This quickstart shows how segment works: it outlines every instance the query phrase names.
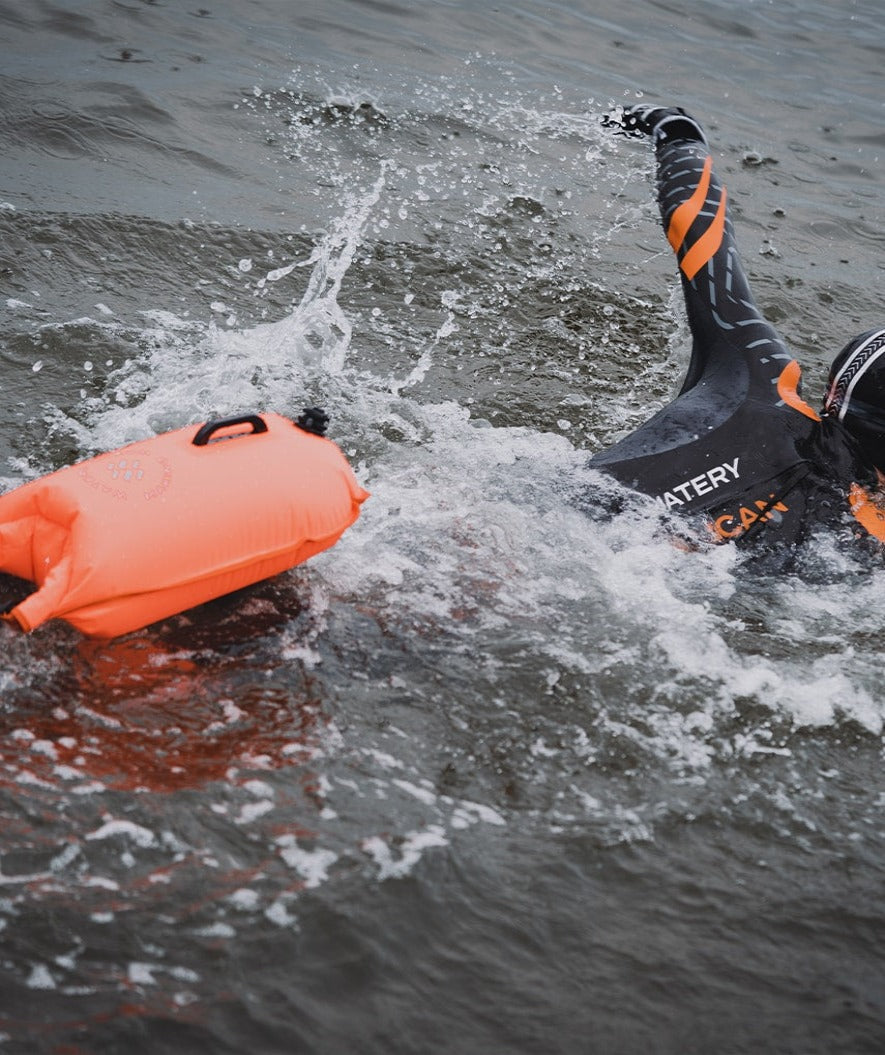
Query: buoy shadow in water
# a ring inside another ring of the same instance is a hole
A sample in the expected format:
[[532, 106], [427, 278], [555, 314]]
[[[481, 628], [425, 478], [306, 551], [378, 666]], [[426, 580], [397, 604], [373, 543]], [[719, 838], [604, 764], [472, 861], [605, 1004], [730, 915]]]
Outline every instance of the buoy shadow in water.
[[315, 614], [303, 598], [304, 576], [297, 583], [274, 579], [214, 601], [143, 631], [108, 641], [83, 638], [65, 626], [48, 628], [37, 635], [62, 635], [59, 661], [6, 694], [4, 711], [0, 716], [0, 784], [10, 788], [25, 782], [81, 792], [92, 781], [104, 789], [173, 792], [235, 777], [238, 773], [294, 765], [311, 758], [327, 723], [319, 684], [311, 671], [310, 641], [315, 637]]

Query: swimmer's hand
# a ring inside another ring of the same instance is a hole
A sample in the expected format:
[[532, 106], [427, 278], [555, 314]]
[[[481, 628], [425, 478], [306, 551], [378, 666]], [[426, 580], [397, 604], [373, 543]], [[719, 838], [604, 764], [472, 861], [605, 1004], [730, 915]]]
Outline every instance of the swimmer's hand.
[[700, 125], [681, 108], [656, 107], [649, 105], [638, 105], [633, 107], [619, 108], [603, 116], [602, 122], [604, 127], [614, 129], [615, 133], [633, 138], [652, 136], [657, 144], [677, 140], [692, 140], [707, 143]]

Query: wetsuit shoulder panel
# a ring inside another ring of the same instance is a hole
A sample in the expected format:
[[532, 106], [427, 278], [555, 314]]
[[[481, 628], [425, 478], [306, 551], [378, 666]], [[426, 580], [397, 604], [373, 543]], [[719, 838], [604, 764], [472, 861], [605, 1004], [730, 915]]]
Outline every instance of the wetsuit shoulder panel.
[[692, 341], [691, 361], [679, 396], [632, 433], [590, 461], [628, 486], [652, 496], [668, 511], [702, 515], [717, 538], [744, 542], [763, 539], [788, 545], [801, 540], [815, 524], [843, 524], [849, 510], [869, 534], [885, 542], [885, 509], [880, 510], [869, 495], [876, 479], [851, 436], [832, 418], [821, 419], [799, 394], [800, 368], [755, 304], [736, 247], [725, 188], [718, 179], [700, 128], [674, 110], [639, 114], [638, 128], [655, 133], [658, 202], [665, 234], [677, 258]]
[[[725, 188], [718, 179], [705, 142], [698, 138], [660, 139], [656, 141], [658, 205], [667, 239], [676, 254], [692, 340], [691, 362], [678, 397], [623, 440], [595, 456], [592, 463], [608, 470], [625, 484], [655, 496], [679, 495], [683, 483], [732, 464], [739, 458], [741, 480], [728, 489], [734, 497], [755, 481], [779, 477], [802, 461], [796, 446], [807, 439], [815, 414], [798, 396], [799, 370], [777, 333], [755, 306], [736, 246]], [[691, 506], [711, 508], [695, 494]], [[768, 491], [753, 498], [768, 500]], [[726, 483], [719, 476], [718, 491]]]

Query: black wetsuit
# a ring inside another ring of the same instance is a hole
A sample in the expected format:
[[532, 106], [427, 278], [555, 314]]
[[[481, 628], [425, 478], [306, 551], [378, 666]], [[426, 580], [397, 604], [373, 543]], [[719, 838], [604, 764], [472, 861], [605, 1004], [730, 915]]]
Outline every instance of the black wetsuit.
[[666, 510], [701, 515], [716, 539], [794, 544], [816, 524], [845, 521], [863, 489], [875, 487], [876, 472], [862, 457], [855, 441], [835, 419], [821, 419], [798, 395], [799, 368], [771, 325], [763, 318], [753, 300], [737, 254], [725, 189], [712, 171], [712, 163], [700, 129], [691, 120], [676, 122], [675, 134], [655, 131], [658, 201], [666, 234], [677, 256], [693, 344], [687, 376], [678, 397], [633, 433], [594, 457], [590, 463], [630, 487], [655, 497]]

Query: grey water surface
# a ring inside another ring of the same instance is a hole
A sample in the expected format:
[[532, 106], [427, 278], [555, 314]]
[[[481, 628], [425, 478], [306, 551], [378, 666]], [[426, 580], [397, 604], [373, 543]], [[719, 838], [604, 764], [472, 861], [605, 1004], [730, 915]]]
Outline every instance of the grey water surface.
[[883, 322], [883, 121], [881, 4], [873, 1], [651, 0], [488, 3], [477, 0], [0, 0], [0, 486], [4, 490], [94, 452], [214, 415], [321, 404], [370, 499], [340, 544], [292, 573], [116, 641], [91, 642], [59, 622], [27, 636], [0, 626], [0, 1052], [511, 1053], [880, 1053], [885, 1047], [885, 881], [882, 660], [885, 568], [823, 538], [802, 575], [754, 576], [733, 548], [677, 549], [642, 504], [615, 521], [596, 516], [587, 456], [660, 407], [679, 384], [688, 346], [671, 256], [656, 221], [648, 146], [611, 137], [599, 124], [606, 109], [638, 100], [683, 105], [707, 127], [756, 297], [805, 367], [806, 397], [816, 403], [830, 357], [852, 334]]

